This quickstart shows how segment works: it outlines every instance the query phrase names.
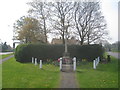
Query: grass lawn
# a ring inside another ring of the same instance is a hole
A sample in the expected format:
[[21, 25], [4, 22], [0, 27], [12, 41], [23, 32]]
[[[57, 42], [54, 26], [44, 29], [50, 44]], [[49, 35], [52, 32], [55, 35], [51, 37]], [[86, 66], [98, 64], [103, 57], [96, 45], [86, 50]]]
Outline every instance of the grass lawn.
[[116, 50], [117, 51], [113, 50], [112, 52], [120, 53], [120, 51]]
[[4, 59], [5, 58], [10, 56], [14, 54], [15, 53], [10, 53], [12, 54], [0, 55], [0, 58]]
[[111, 57], [112, 61], [110, 63], [106, 64], [104, 64], [100, 63], [95, 71], [93, 68], [93, 64], [92, 62], [90, 63], [86, 62], [82, 62], [81, 65], [77, 67], [77, 79], [79, 82], [80, 89], [81, 88], [118, 88], [118, 59], [117, 59], [113, 57]]
[[0, 64], [0, 90], [2, 87], [2, 64]]
[[11, 58], [10, 60], [3, 62], [2, 69], [2, 87], [5, 88], [57, 88], [58, 85], [59, 87], [60, 74], [59, 67], [57, 67], [53, 65], [48, 64], [44, 65], [43, 64], [43, 69], [39, 69], [39, 68], [38, 64], [36, 67], [34, 64], [29, 63], [25, 64], [24, 62], [24, 64], [22, 63], [16, 62], [14, 58]]

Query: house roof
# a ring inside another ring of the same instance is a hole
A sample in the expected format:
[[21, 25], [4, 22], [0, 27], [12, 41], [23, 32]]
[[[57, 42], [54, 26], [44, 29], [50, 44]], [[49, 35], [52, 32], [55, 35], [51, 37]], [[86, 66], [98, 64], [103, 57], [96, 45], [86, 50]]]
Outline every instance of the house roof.
[[[79, 40], [73, 39], [68, 39], [67, 42], [69, 45], [74, 44], [80, 44]], [[53, 38], [51, 44], [62, 44], [63, 43], [62, 39]]]

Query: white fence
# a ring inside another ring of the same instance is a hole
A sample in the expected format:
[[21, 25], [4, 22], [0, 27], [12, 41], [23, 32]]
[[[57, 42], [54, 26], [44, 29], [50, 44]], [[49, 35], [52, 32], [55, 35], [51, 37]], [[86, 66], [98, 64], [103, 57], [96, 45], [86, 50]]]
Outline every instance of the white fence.
[[100, 61], [100, 57], [99, 57], [94, 60], [93, 61], [93, 69], [97, 69], [96, 68], [98, 65]]
[[[96, 68], [98, 65], [100, 61], [100, 57], [99, 57], [94, 60], [93, 61], [93, 69], [97, 69]], [[76, 57], [75, 57], [71, 60], [73, 60], [73, 71], [76, 71]], [[38, 65], [37, 60], [37, 58], [32, 57], [32, 63], [36, 65]], [[60, 58], [60, 64], [59, 62], [60, 70], [62, 70], [62, 58]], [[39, 65], [40, 63], [39, 67], [41, 70], [42, 66], [42, 60], [40, 60], [40, 61]]]
[[[74, 57], [73, 60], [73, 71], [76, 71], [76, 57]], [[37, 58], [32, 57], [32, 63], [36, 65], [34, 66], [38, 65], [37, 60]], [[62, 58], [60, 58], [60, 64], [59, 62], [60, 70], [62, 70]], [[42, 66], [42, 60], [40, 60], [40, 61], [39, 65], [40, 63], [39, 67], [41, 70]]]
[[[32, 57], [32, 63], [36, 65], [38, 65], [37, 60], [37, 58]], [[40, 61], [39, 65], [40, 63], [39, 67], [41, 70], [42, 66], [42, 60], [40, 60]]]

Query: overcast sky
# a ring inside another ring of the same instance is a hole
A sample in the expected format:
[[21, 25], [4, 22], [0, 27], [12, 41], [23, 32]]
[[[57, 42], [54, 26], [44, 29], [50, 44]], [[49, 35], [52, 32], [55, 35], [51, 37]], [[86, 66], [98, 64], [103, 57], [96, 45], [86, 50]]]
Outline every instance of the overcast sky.
[[[26, 4], [28, 1], [32, 1], [30, 0], [1, 0], [0, 3], [0, 13], [1, 11], [0, 18], [0, 38], [2, 42], [6, 42], [5, 41], [12, 46], [13, 44], [12, 45], [13, 41], [12, 42], [13, 35], [13, 23], [22, 16], [27, 15], [27, 10], [28, 12], [29, 6]], [[110, 43], [116, 42], [118, 39], [118, 1], [120, 0], [100, 0], [101, 2], [103, 15], [104, 15], [107, 22], [107, 27], [109, 34], [109, 35], [111, 38]]]

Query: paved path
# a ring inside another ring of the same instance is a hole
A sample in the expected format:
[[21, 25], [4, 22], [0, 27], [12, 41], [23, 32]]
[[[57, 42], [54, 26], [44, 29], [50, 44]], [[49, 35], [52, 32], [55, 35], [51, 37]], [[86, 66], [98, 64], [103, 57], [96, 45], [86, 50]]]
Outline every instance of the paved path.
[[108, 54], [115, 57], [116, 58], [120, 59], [120, 53], [114, 52], [107, 52]]
[[68, 68], [71, 66], [67, 65], [66, 67], [67, 69], [63, 71], [61, 71], [60, 75], [61, 73], [61, 77], [60, 88], [78, 88], [78, 82], [77, 82], [75, 74], [77, 74], [75, 72], [70, 70], [69, 72]]
[[10, 56], [5, 58], [1, 60], [0, 59], [0, 64], [2, 64], [2, 62], [3, 62], [10, 59], [11, 58], [15, 56], [13, 55]]

